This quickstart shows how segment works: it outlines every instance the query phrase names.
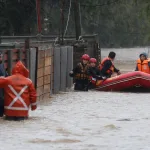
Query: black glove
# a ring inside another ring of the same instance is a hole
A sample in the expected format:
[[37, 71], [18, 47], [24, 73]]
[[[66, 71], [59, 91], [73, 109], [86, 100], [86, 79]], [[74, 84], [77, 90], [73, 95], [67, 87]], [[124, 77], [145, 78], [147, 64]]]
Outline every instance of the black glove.
[[74, 77], [74, 74], [70, 73], [69, 74], [70, 77]]
[[121, 75], [121, 72], [119, 71], [118, 70], [117, 75]]

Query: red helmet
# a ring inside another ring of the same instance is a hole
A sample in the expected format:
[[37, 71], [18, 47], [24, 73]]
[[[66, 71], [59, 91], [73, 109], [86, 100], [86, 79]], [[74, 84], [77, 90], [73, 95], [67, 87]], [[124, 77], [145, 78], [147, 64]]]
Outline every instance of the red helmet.
[[90, 56], [87, 54], [83, 54], [85, 55], [82, 55], [81, 59], [82, 57], [82, 60], [88, 60], [89, 62]]
[[89, 63], [97, 63], [97, 60], [95, 58], [91, 58], [89, 61], [91, 62]]

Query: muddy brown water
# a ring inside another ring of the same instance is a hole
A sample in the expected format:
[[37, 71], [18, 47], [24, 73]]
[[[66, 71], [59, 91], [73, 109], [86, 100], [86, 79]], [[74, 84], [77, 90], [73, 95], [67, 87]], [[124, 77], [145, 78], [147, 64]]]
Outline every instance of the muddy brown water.
[[26, 121], [17, 122], [0, 120], [1, 127], [0, 130], [1, 135], [0, 138], [0, 143], [1, 145], [0, 150], [10, 149], [13, 150], [19, 149], [26, 150], [27, 148], [31, 150], [53, 149], [55, 150], [59, 149], [64, 150], [102, 150], [128, 150], [132, 149], [139, 150], [148, 150], [150, 147], [150, 141], [149, 143], [150, 135], [150, 130], [149, 126], [150, 122], [150, 99], [149, 101], [150, 94], [114, 92], [99, 92], [95, 91], [83, 92], [77, 92], [71, 91], [65, 93], [56, 95], [51, 99], [52, 101], [47, 100], [47, 101], [39, 103], [38, 109], [34, 112], [30, 112], [30, 119]]
[[[17, 122], [0, 120], [1, 127], [0, 128], [0, 150], [5, 150], [9, 149], [14, 150], [18, 149], [25, 150], [94, 150], [150, 150], [150, 126], [149, 128], [150, 120], [150, 93], [138, 93], [110, 92], [100, 92], [96, 91], [82, 92], [74, 92], [72, 89], [71, 91], [58, 94], [53, 96], [53, 98], [42, 101], [38, 104], [38, 108], [35, 112], [30, 112], [30, 119], [26, 121]], [[126, 69], [128, 70], [132, 69], [131, 65], [130, 68]]]

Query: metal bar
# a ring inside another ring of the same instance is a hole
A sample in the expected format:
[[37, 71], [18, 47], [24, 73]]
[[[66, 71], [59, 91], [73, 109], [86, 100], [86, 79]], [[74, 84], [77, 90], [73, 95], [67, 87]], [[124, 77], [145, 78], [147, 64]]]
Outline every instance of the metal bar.
[[40, 11], [41, 7], [40, 5], [41, 1], [40, 0], [36, 0], [36, 7], [37, 21], [38, 33], [41, 33], [41, 15]]
[[60, 91], [64, 91], [65, 93], [66, 89], [66, 83], [67, 69], [67, 46], [63, 47], [61, 47], [60, 56], [60, 62], [61, 60], [60, 69], [60, 76], [61, 74], [60, 79], [61, 77], [60, 82]]
[[67, 46], [67, 65], [68, 63], [67, 68], [66, 79], [67, 77], [66, 81], [67, 79], [67, 88], [71, 88], [72, 84], [73, 86], [73, 81], [71, 77], [70, 79], [69, 73], [73, 68], [73, 47], [71, 46]]
[[[28, 39], [37, 38], [36, 34], [35, 36], [0, 36], [1, 39], [23, 39], [30, 38]], [[56, 38], [60, 35], [55, 35], [51, 36], [47, 35], [42, 35], [41, 38]], [[97, 34], [94, 34], [90, 35], [82, 35], [82, 37], [87, 38], [89, 38], [94, 37], [99, 35]], [[75, 35], [67, 35], [69, 36], [65, 36], [64, 38], [76, 38]]]
[[53, 87], [54, 85], [53, 89], [54, 87], [54, 94], [57, 94], [60, 90], [60, 81], [61, 83], [60, 78], [61, 74], [60, 71], [61, 67], [60, 69], [60, 47], [55, 47], [54, 50], [54, 63], [53, 61], [54, 65], [54, 75], [53, 76], [54, 82]]
[[61, 0], [61, 10], [60, 8], [61, 12], [61, 43], [63, 46], [64, 42], [64, 7], [65, 1], [63, 0]]
[[15, 48], [15, 45], [13, 44], [0, 44], [0, 50], [13, 49]]
[[18, 51], [18, 56], [20, 61], [22, 61], [22, 50], [20, 48]]
[[36, 70], [35, 75], [35, 88], [37, 88], [37, 76], [38, 64], [38, 47], [36, 47], [36, 66], [35, 64], [36, 69], [34, 70]]
[[3, 65], [5, 61], [4, 59], [5, 55], [5, 51], [1, 51], [3, 56], [2, 59], [2, 60]]
[[25, 46], [26, 60], [26, 64], [28, 69], [30, 70], [30, 53], [29, 46], [30, 48], [29, 43], [29, 39], [26, 39], [25, 42]]
[[78, 40], [80, 35], [81, 35], [81, 30], [80, 21], [79, 8], [79, 4], [78, 0], [74, 0], [74, 4], [73, 2], [74, 8], [74, 14], [75, 28], [76, 36], [76, 40]]
[[53, 48], [49, 49], [51, 50], [51, 57], [50, 55], [51, 59], [51, 73], [50, 78], [51, 76], [50, 81], [50, 87], [51, 85], [50, 90], [50, 94], [53, 94], [53, 88], [54, 90], [53, 86], [54, 72], [54, 49]]
[[12, 50], [8, 50], [8, 71], [10, 76], [12, 68], [13, 58], [12, 60], [13, 56], [13, 51]]

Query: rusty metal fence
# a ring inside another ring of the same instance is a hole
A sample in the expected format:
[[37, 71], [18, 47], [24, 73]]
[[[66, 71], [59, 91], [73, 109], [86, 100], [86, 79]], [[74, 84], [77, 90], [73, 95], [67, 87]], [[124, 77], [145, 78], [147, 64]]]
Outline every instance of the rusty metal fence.
[[3, 50], [1, 49], [0, 51], [3, 55], [3, 60], [2, 60], [4, 64], [5, 68], [7, 71], [9, 75], [11, 75], [11, 71], [13, 67], [19, 59], [20, 60], [21, 60], [26, 67], [29, 68], [29, 50], [26, 50], [22, 48], [21, 49], [17, 48], [19, 49], [3, 49]]

